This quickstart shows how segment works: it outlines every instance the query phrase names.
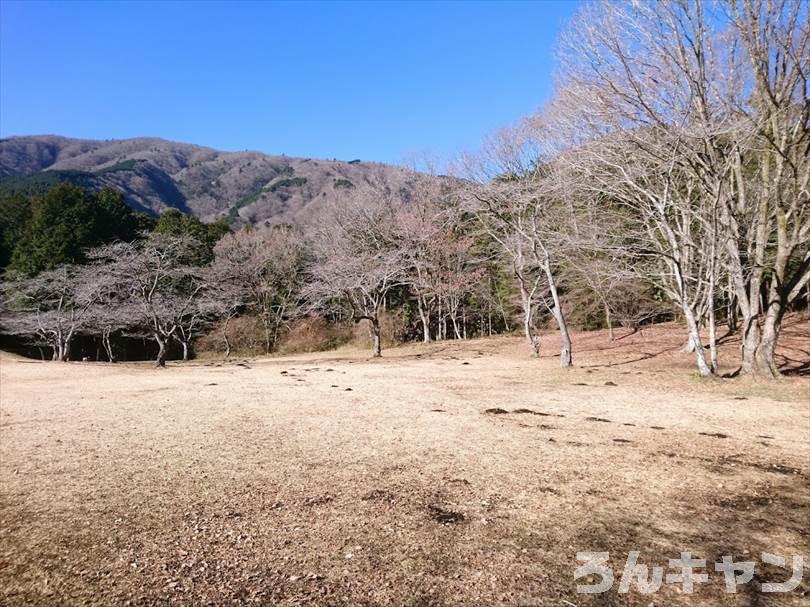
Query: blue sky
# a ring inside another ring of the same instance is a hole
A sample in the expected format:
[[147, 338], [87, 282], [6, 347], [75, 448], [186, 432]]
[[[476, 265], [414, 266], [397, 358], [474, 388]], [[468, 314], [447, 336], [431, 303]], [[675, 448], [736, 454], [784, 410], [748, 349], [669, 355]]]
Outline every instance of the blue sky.
[[298, 156], [399, 162], [412, 155], [427, 154], [441, 158], [477, 145], [487, 132], [510, 123], [540, 106], [550, 93], [556, 34], [576, 9], [576, 2], [243, 2], [22, 2], [3, 0], [0, 4], [0, 135], [49, 134], [106, 139], [147, 135], [230, 150], [247, 149]]

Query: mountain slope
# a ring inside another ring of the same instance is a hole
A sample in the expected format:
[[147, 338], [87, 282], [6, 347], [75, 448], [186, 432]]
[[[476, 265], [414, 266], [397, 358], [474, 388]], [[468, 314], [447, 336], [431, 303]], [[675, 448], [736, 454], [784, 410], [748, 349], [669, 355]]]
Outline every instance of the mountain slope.
[[55, 136], [25, 136], [0, 140], [0, 189], [35, 189], [63, 180], [94, 188], [110, 186], [123, 192], [129, 205], [138, 210], [158, 214], [165, 208], [177, 208], [207, 220], [228, 217], [239, 223], [275, 222], [306, 222], [351, 189], [373, 178], [390, 184], [401, 183], [406, 173], [403, 169], [378, 163], [294, 158], [268, 155], [257, 152], [222, 152], [209, 148], [152, 138], [101, 141], [73, 139]]

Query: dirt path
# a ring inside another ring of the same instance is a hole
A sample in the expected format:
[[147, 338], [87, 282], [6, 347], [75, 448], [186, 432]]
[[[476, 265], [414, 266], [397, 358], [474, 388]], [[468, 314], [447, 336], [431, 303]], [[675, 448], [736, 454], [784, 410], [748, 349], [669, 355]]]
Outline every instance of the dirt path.
[[[652, 359], [606, 367], [605, 354], [581, 354], [576, 370], [560, 371], [553, 359], [527, 360], [516, 340], [501, 339], [443, 347], [397, 349], [381, 361], [366, 361], [354, 353], [306, 356], [231, 364], [199, 363], [156, 371], [147, 366], [38, 363], [4, 357], [0, 363], [0, 603], [16, 605], [484, 605], [801, 605], [808, 599], [810, 576], [791, 594], [760, 595], [760, 583], [790, 577], [777, 567], [762, 568], [760, 552], [810, 555], [810, 393], [808, 380], [699, 382], [685, 366], [663, 371]], [[757, 577], [737, 594], [725, 594], [719, 572], [690, 595], [667, 583], [654, 595], [618, 594], [618, 578], [629, 550], [640, 550], [642, 563], [663, 566], [686, 549], [712, 563], [725, 554], [758, 562]], [[617, 582], [608, 594], [577, 595], [574, 574], [577, 551], [609, 551]]]

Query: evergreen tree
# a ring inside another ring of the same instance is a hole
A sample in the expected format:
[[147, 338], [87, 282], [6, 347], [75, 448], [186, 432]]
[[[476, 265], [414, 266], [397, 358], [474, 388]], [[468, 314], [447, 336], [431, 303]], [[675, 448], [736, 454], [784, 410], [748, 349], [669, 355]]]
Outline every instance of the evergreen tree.
[[2, 201], [3, 219], [0, 223], [0, 235], [2, 242], [0, 257], [4, 267], [31, 275], [69, 263], [82, 263], [86, 261], [84, 254], [85, 249], [115, 240], [132, 241], [154, 224], [149, 218], [135, 213], [125, 204], [123, 194], [109, 189], [93, 192], [71, 184], [62, 183], [53, 187], [43, 196], [31, 199], [15, 196]]
[[203, 222], [195, 216], [182, 213], [176, 209], [168, 209], [161, 214], [154, 228], [154, 233], [179, 237], [189, 237], [198, 243], [195, 262], [199, 265], [204, 265], [212, 260], [214, 247], [221, 237], [230, 232], [227, 222], [221, 220], [210, 223]]

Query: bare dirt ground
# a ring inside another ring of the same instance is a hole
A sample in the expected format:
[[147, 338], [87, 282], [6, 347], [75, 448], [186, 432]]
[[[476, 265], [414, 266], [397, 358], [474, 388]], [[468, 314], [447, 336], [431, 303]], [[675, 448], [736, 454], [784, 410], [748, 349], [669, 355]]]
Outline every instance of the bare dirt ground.
[[[554, 338], [544, 339], [544, 359], [527, 359], [521, 339], [503, 338], [390, 349], [380, 361], [355, 351], [249, 361], [177, 363], [160, 372], [145, 364], [41, 363], [2, 355], [0, 369], [0, 605], [405, 605], [415, 607], [447, 605], [808, 605], [810, 575], [790, 594], [761, 594], [761, 583], [787, 580], [789, 572], [761, 562], [761, 552], [810, 558], [810, 381], [802, 376], [767, 382], [744, 379], [700, 381], [692, 371], [692, 356], [681, 352], [683, 332], [664, 325], [608, 342], [602, 332], [575, 335], [575, 370], [557, 369]], [[665, 567], [684, 550], [713, 563], [725, 555], [758, 563], [754, 579], [735, 594], [725, 594], [722, 575], [709, 569], [710, 578], [691, 595], [668, 583], [653, 595], [617, 592], [625, 557], [630, 550], [640, 550], [640, 563]], [[577, 551], [609, 551], [616, 581], [610, 593], [576, 594]], [[808, 367], [810, 338], [803, 323], [789, 327], [782, 361], [794, 371]]]

